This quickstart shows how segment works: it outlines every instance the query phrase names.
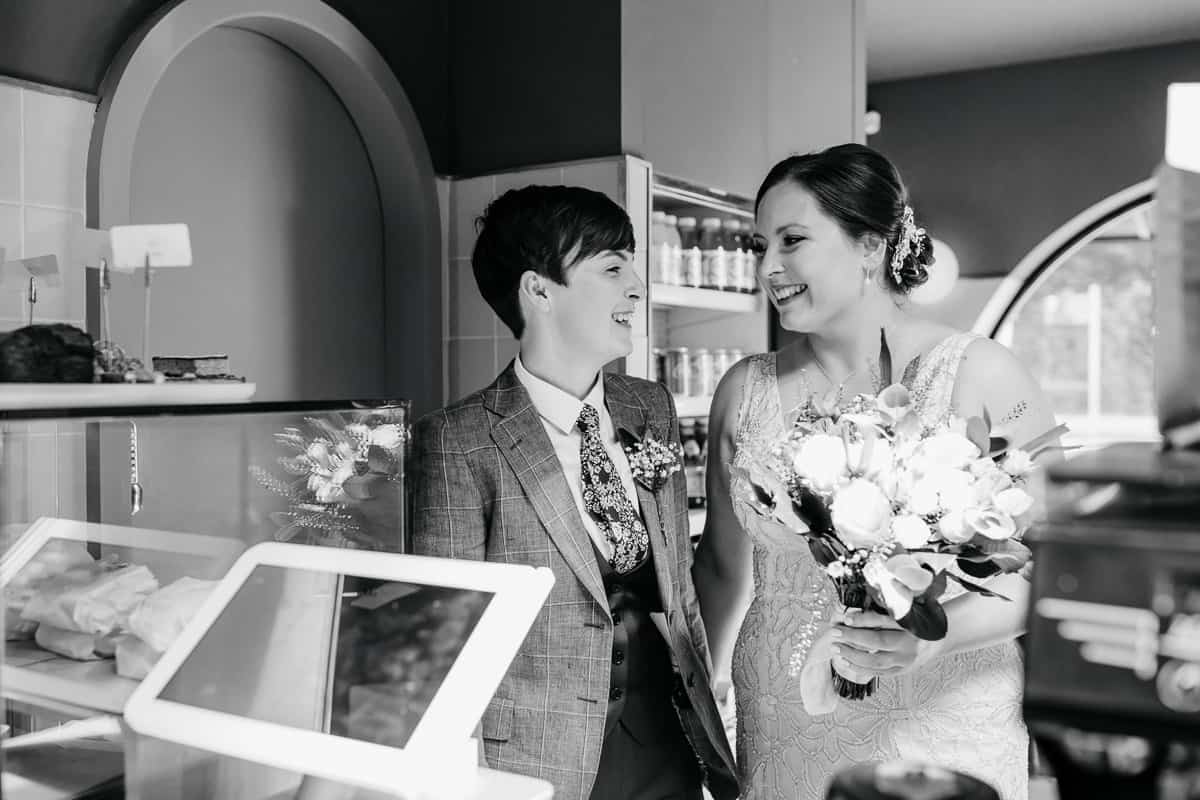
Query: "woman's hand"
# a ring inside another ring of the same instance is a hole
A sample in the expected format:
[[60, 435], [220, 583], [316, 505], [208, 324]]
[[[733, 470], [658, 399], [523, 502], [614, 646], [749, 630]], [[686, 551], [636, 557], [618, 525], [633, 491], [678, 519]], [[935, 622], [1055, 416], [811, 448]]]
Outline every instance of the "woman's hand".
[[909, 670], [927, 657], [929, 645], [898, 625], [896, 621], [883, 614], [855, 609], [849, 609], [831, 631], [833, 662], [834, 668], [846, 678], [865, 684], [864, 676], [896, 676]]

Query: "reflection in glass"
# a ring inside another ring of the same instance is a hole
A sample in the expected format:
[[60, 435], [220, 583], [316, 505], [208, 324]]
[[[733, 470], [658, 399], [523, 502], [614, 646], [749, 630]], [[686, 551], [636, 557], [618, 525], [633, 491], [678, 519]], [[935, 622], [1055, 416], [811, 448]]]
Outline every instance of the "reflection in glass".
[[1009, 346], [1043, 387], [1058, 417], [1072, 428], [1068, 443], [1095, 444], [1113, 440], [1156, 439], [1153, 356], [1153, 296], [1154, 272], [1151, 225], [1152, 203], [1147, 201], [1101, 224], [1077, 246], [1042, 270], [1036, 282], [1013, 304], [998, 331], [996, 339]]
[[274, 566], [258, 566], [247, 579], [160, 694], [163, 699], [258, 720], [398, 747], [405, 746], [492, 598], [491, 592], [401, 583]]

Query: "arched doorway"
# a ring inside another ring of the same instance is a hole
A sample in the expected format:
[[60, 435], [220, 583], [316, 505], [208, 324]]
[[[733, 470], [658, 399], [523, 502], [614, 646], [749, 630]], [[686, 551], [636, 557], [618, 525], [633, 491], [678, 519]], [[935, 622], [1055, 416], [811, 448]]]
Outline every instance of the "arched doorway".
[[316, 399], [362, 395], [408, 397], [418, 412], [440, 403], [442, 364], [435, 344], [441, 337], [440, 219], [431, 163], [416, 117], [390, 69], [357, 29], [319, 0], [182, 0], [159, 11], [124, 47], [106, 76], [89, 154], [87, 211], [89, 228], [144, 222], [188, 222], [192, 227], [194, 268], [155, 279], [155, 349], [228, 350], [234, 368], [260, 384], [259, 400]]

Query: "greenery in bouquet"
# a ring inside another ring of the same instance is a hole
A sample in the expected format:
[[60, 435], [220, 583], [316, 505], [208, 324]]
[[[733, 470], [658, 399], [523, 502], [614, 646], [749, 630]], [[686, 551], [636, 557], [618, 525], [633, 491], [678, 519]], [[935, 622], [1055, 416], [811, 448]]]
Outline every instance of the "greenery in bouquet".
[[277, 528], [275, 540], [365, 549], [393, 549], [385, 537], [398, 534], [394, 527], [401, 495], [400, 481], [408, 433], [405, 424], [396, 421], [391, 409], [381, 408], [304, 419], [305, 427], [287, 426], [273, 437], [286, 453], [276, 459], [283, 476], [253, 465], [251, 471], [261, 485], [288, 500], [288, 510], [273, 512], [269, 516]]
[[[947, 619], [943, 605], [951, 583], [968, 592], [999, 597], [982, 583], [994, 575], [1023, 572], [1032, 556], [1021, 540], [1032, 520], [1034, 500], [1026, 485], [1036, 457], [1051, 447], [1066, 427], [1060, 426], [1017, 448], [993, 432], [988, 418], [948, 418], [935, 427], [926, 427], [913, 410], [910, 394], [902, 384], [891, 384], [877, 395], [858, 395], [841, 404], [836, 395], [809, 399], [781, 438], [752, 456], [748, 468], [733, 467], [735, 492], [763, 516], [805, 537], [812, 554], [834, 583], [843, 606], [884, 613], [921, 640], [939, 640], [947, 634]], [[838, 694], [857, 699], [871, 694], [875, 682], [857, 685], [834, 672]]]

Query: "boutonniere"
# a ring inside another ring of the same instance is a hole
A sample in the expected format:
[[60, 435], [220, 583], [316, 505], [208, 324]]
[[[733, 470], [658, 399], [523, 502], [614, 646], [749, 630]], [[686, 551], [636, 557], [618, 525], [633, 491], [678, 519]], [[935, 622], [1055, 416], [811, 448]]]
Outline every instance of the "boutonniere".
[[660, 441], [647, 431], [641, 437], [621, 427], [618, 431], [634, 479], [651, 492], [656, 492], [664, 485], [669, 477], [682, 468], [682, 449], [679, 444]]

